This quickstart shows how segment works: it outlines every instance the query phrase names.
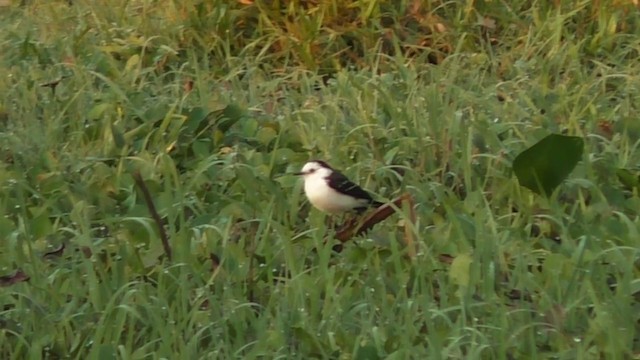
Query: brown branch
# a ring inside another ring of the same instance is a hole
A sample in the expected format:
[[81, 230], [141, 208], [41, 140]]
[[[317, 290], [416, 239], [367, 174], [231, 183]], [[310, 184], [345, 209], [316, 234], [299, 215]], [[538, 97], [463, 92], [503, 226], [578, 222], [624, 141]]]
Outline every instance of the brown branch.
[[396, 211], [392, 205], [400, 208], [403, 202], [411, 198], [410, 194], [404, 194], [391, 202], [383, 205], [378, 208], [373, 212], [365, 217], [361, 222], [350, 222], [342, 226], [335, 235], [336, 239], [343, 243], [348, 241], [352, 238], [363, 234], [373, 227], [376, 224], [384, 220], [390, 216]]
[[[375, 225], [383, 221], [396, 212], [398, 208], [402, 208], [403, 203], [408, 203], [409, 207], [409, 215], [411, 223], [415, 223], [415, 212], [413, 208], [413, 199], [410, 194], [406, 193], [391, 202], [383, 205], [367, 216], [361, 221], [354, 222], [352, 221], [345, 224], [339, 229], [335, 236], [335, 238], [344, 244], [354, 237], [364, 234]], [[405, 224], [405, 243], [409, 248], [408, 253], [411, 258], [415, 258], [415, 251], [412, 230], [409, 224]], [[338, 246], [334, 248], [337, 251], [341, 250], [342, 246]]]
[[139, 172], [140, 171], [133, 172], [133, 177], [137, 185], [142, 191], [145, 202], [154, 221], [155, 221], [158, 228], [163, 247], [168, 260], [171, 261], [172, 257], [172, 250], [170, 246], [169, 240], [164, 227], [162, 223], [162, 220], [156, 209], [152, 198], [147, 186], [146, 185]]

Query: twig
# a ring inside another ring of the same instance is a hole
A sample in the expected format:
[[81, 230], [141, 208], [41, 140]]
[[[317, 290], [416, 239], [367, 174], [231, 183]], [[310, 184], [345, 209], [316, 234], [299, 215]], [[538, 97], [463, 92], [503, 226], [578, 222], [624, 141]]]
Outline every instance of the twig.
[[[363, 221], [355, 222], [350, 222], [346, 224], [336, 233], [335, 238], [342, 243], [344, 243], [355, 237], [365, 233], [378, 223], [383, 221], [396, 212], [396, 208], [402, 208], [402, 204], [406, 202], [409, 204], [410, 218], [411, 223], [415, 223], [415, 212], [413, 208], [413, 200], [410, 194], [406, 193], [391, 202], [383, 205], [378, 208], [372, 213], [365, 217]], [[411, 258], [415, 257], [415, 253], [412, 231], [407, 223], [405, 226], [405, 242], [408, 247], [408, 254]], [[334, 249], [338, 251], [343, 247], [339, 246]]]
[[46, 83], [43, 83], [38, 86], [43, 87], [49, 87], [54, 95], [57, 87], [62, 81], [63, 80], [70, 77], [70, 75], [64, 75], [62, 76], [56, 80], [51, 81]]
[[140, 171], [133, 172], [133, 177], [137, 185], [141, 189], [146, 204], [152, 217], [156, 223], [162, 243], [164, 250], [168, 260], [171, 261], [172, 257], [172, 252], [167, 234], [163, 225], [162, 220], [156, 209], [152, 198], [147, 186], [146, 185], [139, 172]]
[[353, 237], [358, 236], [366, 232], [376, 224], [384, 220], [390, 216], [396, 211], [392, 205], [397, 207], [401, 207], [402, 203], [412, 197], [408, 194], [404, 194], [390, 203], [382, 205], [373, 212], [364, 218], [363, 222], [349, 223], [338, 231], [335, 237], [342, 243], [349, 241]]

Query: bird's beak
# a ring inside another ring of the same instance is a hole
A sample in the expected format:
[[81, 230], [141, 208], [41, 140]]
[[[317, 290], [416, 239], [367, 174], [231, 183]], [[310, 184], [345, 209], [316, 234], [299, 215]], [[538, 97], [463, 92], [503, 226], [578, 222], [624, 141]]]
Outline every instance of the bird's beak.
[[297, 176], [301, 176], [307, 174], [304, 172], [295, 172], [297, 173], [293, 173], [293, 175]]

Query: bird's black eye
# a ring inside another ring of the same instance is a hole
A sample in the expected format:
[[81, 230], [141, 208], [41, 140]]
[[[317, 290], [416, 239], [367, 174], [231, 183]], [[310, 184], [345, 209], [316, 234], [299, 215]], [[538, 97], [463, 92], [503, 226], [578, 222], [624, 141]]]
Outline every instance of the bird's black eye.
[[311, 169], [307, 172], [310, 174], [315, 172], [317, 170], [315, 169]]

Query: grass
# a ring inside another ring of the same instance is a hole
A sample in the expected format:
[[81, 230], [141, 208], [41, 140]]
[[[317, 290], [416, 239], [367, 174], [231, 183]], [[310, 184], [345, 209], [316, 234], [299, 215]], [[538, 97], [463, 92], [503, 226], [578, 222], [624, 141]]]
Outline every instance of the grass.
[[[639, 189], [621, 183], [615, 174], [621, 167], [635, 171], [640, 160], [638, 26], [637, 3], [616, 1], [584, 2], [421, 2], [416, 1], [302, 2], [200, 1], [35, 1], [0, 7], [0, 141], [0, 276], [0, 353], [3, 358], [280, 358], [393, 359], [416, 358], [512, 359], [533, 358], [627, 359], [640, 357]], [[408, 191], [414, 197], [417, 222], [409, 225], [418, 244], [418, 256], [408, 259], [401, 227], [410, 220], [403, 211], [347, 245], [342, 253], [332, 253], [324, 217], [304, 202], [299, 179], [289, 175], [310, 158], [323, 158], [383, 198], [390, 199]], [[520, 187], [510, 168], [515, 156], [550, 132], [584, 137], [586, 156], [549, 200]], [[168, 235], [174, 256], [164, 256], [160, 233], [133, 177], [140, 172]]]

